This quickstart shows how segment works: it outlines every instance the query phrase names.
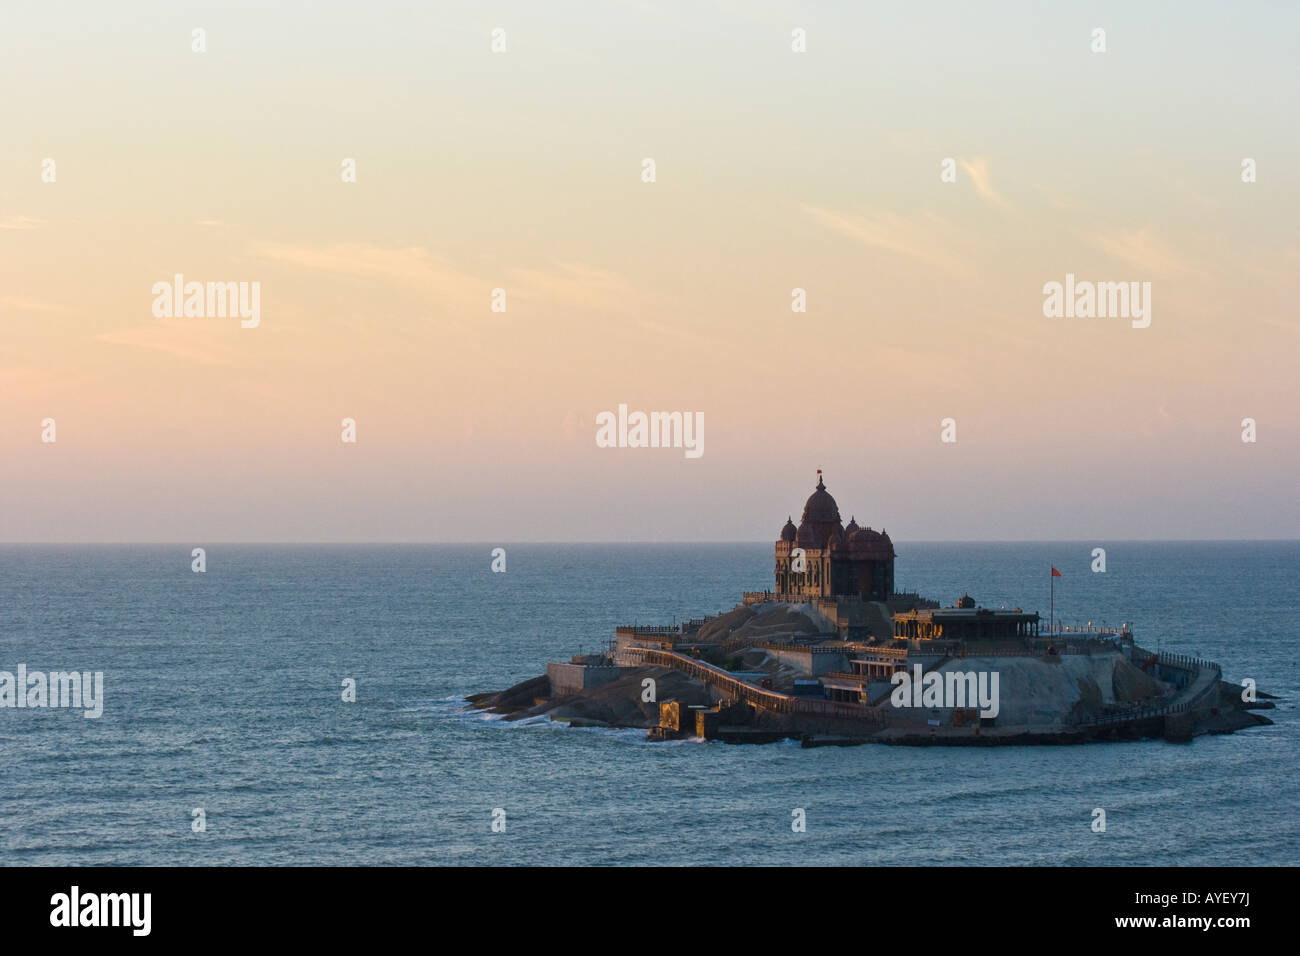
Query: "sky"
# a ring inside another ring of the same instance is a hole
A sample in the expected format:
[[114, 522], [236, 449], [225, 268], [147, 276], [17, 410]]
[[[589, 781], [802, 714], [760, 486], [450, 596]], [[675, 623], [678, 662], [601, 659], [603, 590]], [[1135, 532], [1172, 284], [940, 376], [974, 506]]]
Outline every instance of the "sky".
[[[1299, 538], [1300, 322], [1300, 8], [1288, 3], [789, 3], [764, 0], [550, 0], [540, 3], [24, 3], [0, 4], [0, 541], [14, 542], [771, 541], [812, 490], [819, 467], [843, 511], [901, 541]], [[620, 406], [703, 416], [703, 450], [597, 446], [596, 416]], [[1150, 321], [1044, 316], [1045, 284], [1077, 280], [1150, 283]], [[259, 284], [257, 327], [230, 316], [155, 316], [155, 284], [184, 280]]]

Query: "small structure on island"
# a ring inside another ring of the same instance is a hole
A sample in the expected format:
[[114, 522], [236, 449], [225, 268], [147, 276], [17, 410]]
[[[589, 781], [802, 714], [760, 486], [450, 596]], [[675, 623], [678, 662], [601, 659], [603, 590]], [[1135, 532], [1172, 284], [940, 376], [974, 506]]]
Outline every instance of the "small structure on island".
[[1036, 612], [1024, 612], [1019, 609], [1006, 611], [975, 607], [972, 599], [970, 605], [953, 608], [920, 609], [894, 614], [894, 637], [899, 638], [931, 640], [1014, 640], [1038, 637], [1040, 617]]

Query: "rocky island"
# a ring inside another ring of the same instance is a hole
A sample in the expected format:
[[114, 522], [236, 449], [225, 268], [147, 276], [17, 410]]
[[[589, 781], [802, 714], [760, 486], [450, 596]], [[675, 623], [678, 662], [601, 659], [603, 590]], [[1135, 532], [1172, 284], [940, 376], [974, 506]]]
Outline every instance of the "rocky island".
[[774, 590], [747, 593], [732, 611], [671, 626], [619, 627], [606, 652], [549, 664], [546, 673], [499, 692], [472, 695], [469, 705], [503, 714], [510, 720], [542, 715], [577, 726], [644, 728], [653, 740], [687, 737], [758, 743], [795, 737], [807, 746], [883, 743], [931, 745], [1053, 744], [1158, 737], [1179, 742], [1271, 722], [1254, 711], [1273, 707], [1267, 695], [1224, 681], [1218, 664], [1198, 658], [1146, 650], [1137, 644], [1129, 627], [1072, 629], [1043, 622], [1037, 612], [983, 608], [965, 594], [951, 607], [894, 588], [894, 549], [887, 533], [840, 522], [839, 510], [819, 474], [817, 487], [806, 503], [798, 526], [788, 519], [776, 543]]

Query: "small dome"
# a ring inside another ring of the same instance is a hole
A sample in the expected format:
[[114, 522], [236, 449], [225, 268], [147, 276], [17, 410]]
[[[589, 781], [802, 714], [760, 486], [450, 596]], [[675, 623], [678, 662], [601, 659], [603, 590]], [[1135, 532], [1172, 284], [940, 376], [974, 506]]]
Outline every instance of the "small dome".
[[790, 517], [788, 517], [787, 521], [780, 533], [780, 539], [785, 542], [795, 543], [797, 536], [797, 530]]
[[849, 524], [845, 528], [845, 532], [846, 538], [860, 529], [856, 522], [855, 517], [851, 517]]
[[868, 528], [859, 530], [849, 537], [849, 543], [850, 552], [854, 556], [881, 558], [892, 557], [894, 553], [892, 543], [887, 535]]

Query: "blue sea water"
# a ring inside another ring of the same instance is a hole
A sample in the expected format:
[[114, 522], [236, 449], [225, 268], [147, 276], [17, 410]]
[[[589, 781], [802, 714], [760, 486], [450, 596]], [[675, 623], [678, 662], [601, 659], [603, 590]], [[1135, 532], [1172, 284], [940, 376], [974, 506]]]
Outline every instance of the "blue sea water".
[[[1049, 564], [1059, 567], [1055, 606], [1066, 622], [1131, 622], [1140, 644], [1219, 660], [1226, 679], [1255, 678], [1262, 690], [1281, 695], [1274, 725], [1178, 745], [1159, 741], [1063, 747], [801, 749], [796, 745], [648, 744], [641, 732], [572, 729], [545, 721], [512, 723], [463, 710], [465, 694], [505, 687], [609, 639], [618, 623], [668, 623], [726, 609], [771, 580], [771, 545], [507, 545], [507, 573], [490, 573], [490, 546], [207, 546], [207, 573], [191, 573], [189, 546], [0, 546], [0, 669], [103, 671], [105, 707], [99, 720], [68, 710], [0, 709], [0, 861], [6, 864], [1101, 864], [1294, 864], [1300, 861], [1300, 759], [1294, 705], [1300, 692], [1295, 619], [1300, 543], [1107, 543], [1107, 572], [1089, 571], [1093, 544], [900, 544], [898, 584], [949, 604], [965, 590], [985, 604], [1047, 610]], [[341, 701], [341, 682], [356, 679], [357, 703]], [[1107, 811], [1106, 833], [1090, 829], [1096, 807]], [[506, 810], [506, 832], [492, 832], [493, 808]], [[793, 809], [806, 812], [807, 832], [791, 831]], [[206, 831], [191, 831], [193, 809], [205, 809]]]

